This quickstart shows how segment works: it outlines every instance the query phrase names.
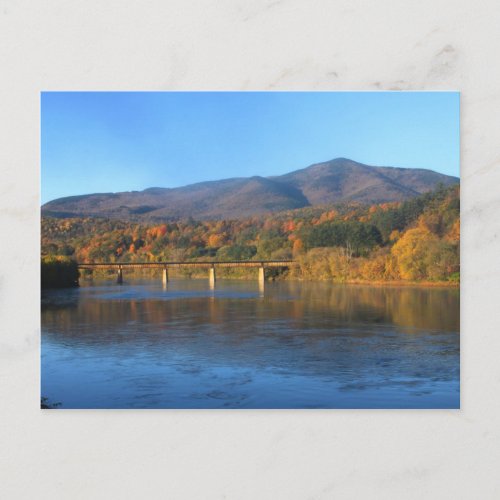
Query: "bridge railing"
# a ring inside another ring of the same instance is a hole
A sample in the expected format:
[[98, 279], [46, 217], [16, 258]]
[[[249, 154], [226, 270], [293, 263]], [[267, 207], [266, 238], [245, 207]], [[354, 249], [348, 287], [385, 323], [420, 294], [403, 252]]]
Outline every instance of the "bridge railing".
[[288, 267], [296, 262], [293, 260], [280, 259], [282, 260], [237, 261], [175, 261], [153, 262], [124, 262], [102, 263], [91, 262], [89, 263], [78, 263], [79, 269], [110, 269], [159, 268], [157, 269], [170, 268], [197, 267], [207, 268], [214, 267], [252, 267], [256, 268], [261, 267]]

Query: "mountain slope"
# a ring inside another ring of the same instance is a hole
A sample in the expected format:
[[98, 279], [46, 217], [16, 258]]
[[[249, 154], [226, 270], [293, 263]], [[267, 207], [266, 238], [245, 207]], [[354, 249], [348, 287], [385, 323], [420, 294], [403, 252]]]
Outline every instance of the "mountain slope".
[[190, 217], [205, 219], [238, 218], [273, 211], [280, 211], [314, 205], [351, 201], [366, 203], [378, 203], [404, 200], [433, 189], [440, 183], [447, 185], [458, 183], [459, 179], [428, 170], [368, 166], [342, 157], [279, 176], [267, 177], [236, 178], [198, 183], [178, 188], [150, 188], [140, 192], [106, 193], [66, 197], [49, 202], [42, 207], [42, 214], [55, 217], [100, 216], [129, 219], [154, 218], [176, 219]]
[[377, 203], [404, 200], [433, 189], [440, 182], [446, 185], [457, 183], [458, 179], [428, 170], [420, 169], [410, 169], [387, 167], [375, 167], [369, 166], [343, 158], [339, 158], [326, 162], [312, 165], [304, 169], [273, 178], [293, 186], [301, 190], [312, 205], [331, 203], [335, 201], [357, 201], [363, 203]]

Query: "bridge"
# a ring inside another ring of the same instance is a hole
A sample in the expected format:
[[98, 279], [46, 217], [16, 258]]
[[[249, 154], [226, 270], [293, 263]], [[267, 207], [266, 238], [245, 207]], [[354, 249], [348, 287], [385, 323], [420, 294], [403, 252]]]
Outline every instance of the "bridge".
[[123, 284], [123, 271], [127, 269], [158, 269], [162, 270], [162, 281], [165, 286], [169, 281], [169, 270], [183, 268], [204, 268], [208, 270], [209, 281], [211, 286], [215, 286], [216, 278], [216, 268], [258, 268], [258, 277], [259, 283], [263, 285], [265, 281], [265, 272], [266, 268], [287, 268], [296, 262], [293, 260], [270, 260], [250, 261], [194, 261], [160, 262], [92, 263], [82, 263], [78, 264], [79, 270], [109, 269], [116, 270], [117, 274], [117, 284]]

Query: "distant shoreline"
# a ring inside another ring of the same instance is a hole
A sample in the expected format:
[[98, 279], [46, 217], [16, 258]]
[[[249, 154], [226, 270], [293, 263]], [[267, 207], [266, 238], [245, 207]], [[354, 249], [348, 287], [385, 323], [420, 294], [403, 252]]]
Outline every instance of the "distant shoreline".
[[383, 286], [408, 286], [431, 287], [435, 287], [456, 288], [460, 289], [460, 282], [441, 281], [437, 282], [429, 281], [412, 281], [394, 280], [388, 281], [378, 280], [372, 281], [354, 280], [350, 280], [345, 282], [345, 284], [354, 285], [360, 285]]

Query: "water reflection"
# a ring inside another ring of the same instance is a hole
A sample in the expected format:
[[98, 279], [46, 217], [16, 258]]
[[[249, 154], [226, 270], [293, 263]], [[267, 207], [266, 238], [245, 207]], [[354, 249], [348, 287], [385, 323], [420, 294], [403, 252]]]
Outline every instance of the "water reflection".
[[209, 287], [205, 280], [170, 281], [167, 289], [155, 282], [83, 287], [77, 290], [46, 292], [42, 298], [42, 386], [44, 394], [68, 407], [123, 407], [194, 408], [229, 407], [257, 408], [362, 407], [457, 407], [459, 402], [459, 294], [457, 290], [411, 288], [368, 287], [286, 282], [266, 284], [265, 291], [258, 283], [218, 281], [215, 289]]

